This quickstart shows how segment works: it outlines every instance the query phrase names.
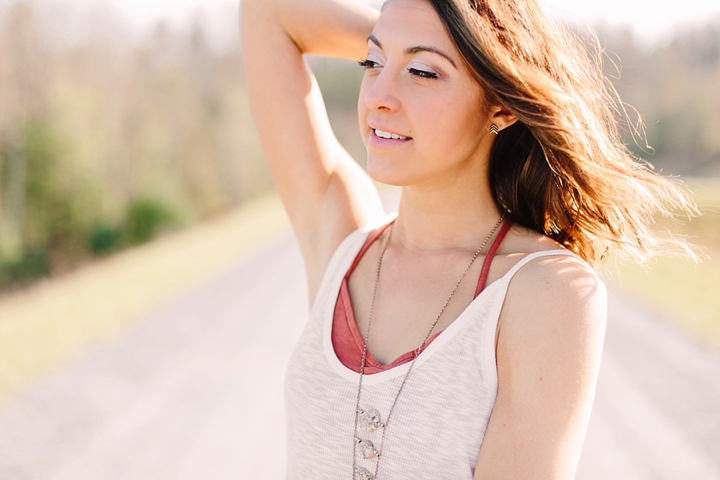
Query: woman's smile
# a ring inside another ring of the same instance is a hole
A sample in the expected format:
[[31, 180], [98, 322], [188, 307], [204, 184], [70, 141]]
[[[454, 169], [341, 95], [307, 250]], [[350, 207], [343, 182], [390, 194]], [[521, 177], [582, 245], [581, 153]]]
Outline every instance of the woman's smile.
[[386, 148], [404, 145], [412, 141], [412, 137], [403, 135], [399, 133], [396, 133], [391, 129], [387, 127], [379, 127], [371, 126], [369, 129], [368, 141], [367, 142], [368, 147], [379, 148]]

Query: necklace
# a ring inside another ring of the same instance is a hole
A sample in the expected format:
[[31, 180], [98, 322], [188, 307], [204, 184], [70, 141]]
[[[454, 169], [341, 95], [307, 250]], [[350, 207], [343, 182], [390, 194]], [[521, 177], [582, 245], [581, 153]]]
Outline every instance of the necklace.
[[[459, 287], [461, 282], [487, 243], [502, 223], [505, 217], [504, 211], [501, 216], [481, 245], [475, 252], [431, 326], [425, 338], [418, 348], [414, 350], [413, 358], [397, 392], [384, 423], [382, 423], [380, 412], [375, 408], [361, 409], [360, 403], [362, 388], [362, 382], [368, 350], [369, 333], [374, 311], [374, 307], [382, 263], [392, 232], [392, 225], [380, 253], [374, 283], [368, 323], [365, 334], [356, 401], [353, 441], [353, 480], [375, 480], [377, 477], [380, 459], [386, 431], [394, 409], [416, 361], [423, 348], [426, 344], [438, 322]], [[379, 449], [368, 439], [362, 439], [358, 437], [358, 429], [371, 433], [382, 428], [382, 432]], [[363, 467], [357, 465], [357, 455], [359, 449], [364, 459], [377, 458], [374, 473]]]

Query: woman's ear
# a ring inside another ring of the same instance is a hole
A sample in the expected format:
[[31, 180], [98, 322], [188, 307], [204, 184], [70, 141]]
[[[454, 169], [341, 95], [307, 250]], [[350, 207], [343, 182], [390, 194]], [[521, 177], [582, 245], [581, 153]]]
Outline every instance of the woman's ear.
[[490, 119], [492, 124], [496, 125], [499, 131], [501, 131], [517, 122], [518, 118], [513, 114], [505, 107], [501, 105], [490, 108]]

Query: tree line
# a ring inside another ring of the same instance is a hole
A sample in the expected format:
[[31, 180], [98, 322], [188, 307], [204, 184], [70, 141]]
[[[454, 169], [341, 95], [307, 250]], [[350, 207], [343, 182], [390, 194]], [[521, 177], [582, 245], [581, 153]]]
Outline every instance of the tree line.
[[175, 229], [221, 213], [272, 187], [251, 122], [242, 75], [240, 49], [217, 53], [208, 44], [205, 31], [199, 25], [180, 32], [162, 24], [141, 39], [128, 40], [113, 18], [100, 18], [106, 25], [87, 25], [88, 35], [58, 42], [41, 11], [28, 1], [15, 1], [0, 17], [0, 290], [41, 276], [64, 272], [92, 258], [148, 241], [164, 230]]
[[628, 137], [629, 146], [639, 155], [667, 173], [703, 176], [711, 175], [720, 176], [720, 17], [709, 20], [704, 24], [678, 30], [661, 44], [651, 47], [645, 46], [629, 28], [598, 28], [599, 37], [606, 50], [606, 70], [621, 98], [641, 114], [645, 121], [648, 149], [641, 141], [636, 144]]

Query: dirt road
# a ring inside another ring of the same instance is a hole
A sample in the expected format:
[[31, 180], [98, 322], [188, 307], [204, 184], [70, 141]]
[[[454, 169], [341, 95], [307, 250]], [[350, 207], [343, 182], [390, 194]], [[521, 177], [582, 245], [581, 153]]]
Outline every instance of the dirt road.
[[[282, 383], [287, 358], [302, 328], [307, 309], [301, 263], [296, 245], [287, 234], [231, 266], [201, 287], [182, 293], [117, 338], [83, 352], [72, 363], [35, 382], [22, 393], [0, 404], [0, 480], [116, 480], [253, 479], [276, 480], [284, 478], [284, 449]], [[632, 480], [720, 479], [720, 353], [619, 296], [613, 294], [605, 352], [595, 407], [577, 479]]]

